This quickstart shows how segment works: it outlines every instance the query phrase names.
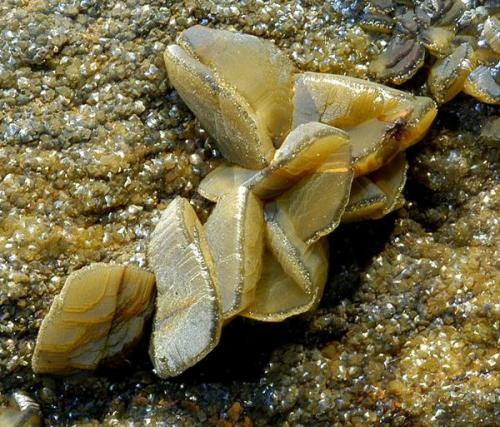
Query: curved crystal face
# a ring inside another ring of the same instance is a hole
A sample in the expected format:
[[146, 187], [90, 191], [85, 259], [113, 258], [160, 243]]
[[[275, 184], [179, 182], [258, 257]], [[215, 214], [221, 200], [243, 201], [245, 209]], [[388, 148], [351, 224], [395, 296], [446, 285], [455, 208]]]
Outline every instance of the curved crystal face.
[[221, 197], [205, 224], [209, 247], [213, 256], [217, 280], [222, 302], [224, 320], [237, 314], [250, 304], [254, 297], [256, 284], [261, 275], [264, 232], [264, 223], [262, 202], [250, 191], [244, 187], [239, 187]]
[[274, 155], [274, 146], [279, 147], [290, 129], [291, 121], [293, 78], [295, 71], [293, 64], [272, 42], [248, 35], [221, 30], [214, 30], [201, 26], [194, 26], [183, 32], [178, 39], [178, 45], [172, 45], [167, 48], [164, 57], [169, 79], [182, 98], [214, 139], [221, 152], [228, 161], [252, 169], [259, 169], [266, 165]]
[[320, 301], [327, 278], [328, 268], [328, 247], [326, 241], [323, 239], [308, 247], [302, 258], [312, 273], [312, 285], [308, 292], [286, 273], [283, 267], [271, 250], [267, 249], [264, 254], [264, 261], [262, 274], [256, 288], [255, 299], [241, 315], [245, 317], [261, 321], [276, 322], [282, 321], [290, 317], [304, 313], [314, 309]]
[[226, 84], [211, 70], [178, 45], [170, 45], [165, 52], [164, 57], [168, 75], [171, 83], [176, 89], [183, 100], [194, 113], [208, 132], [215, 140], [221, 152], [227, 160], [245, 167], [258, 169], [265, 166], [274, 154], [274, 148], [270, 137], [265, 129], [246, 100], [232, 87]]
[[500, 105], [500, 64], [495, 67], [490, 67], [482, 65], [478, 66], [468, 77], [465, 81], [463, 91], [472, 96], [485, 103], [496, 105]]
[[410, 39], [403, 39], [399, 37], [394, 37], [383, 51], [370, 65], [370, 72], [379, 80], [392, 83], [398, 85], [408, 80], [414, 76], [424, 63], [425, 57], [425, 50], [417, 41]]
[[161, 218], [152, 234], [148, 250], [148, 260], [156, 276], [158, 293], [150, 349], [150, 355], [157, 374], [163, 378], [177, 375], [200, 360], [218, 344], [222, 325], [222, 307], [220, 295], [216, 280], [216, 275], [205, 232], [192, 207], [186, 199], [177, 196], [163, 212]]
[[372, 219], [378, 219], [401, 207], [403, 203], [402, 191], [406, 182], [406, 174], [408, 167], [404, 153], [400, 153], [391, 161], [376, 171], [366, 176], [359, 177], [354, 180], [351, 191], [349, 201], [342, 217], [342, 222], [351, 222]]
[[[319, 170], [326, 170], [326, 165], [343, 156], [337, 153], [345, 151], [349, 144], [349, 138], [346, 132], [336, 128], [316, 122], [311, 122], [299, 126], [290, 132], [280, 148], [276, 150], [275, 156], [267, 167], [259, 171], [249, 170], [238, 166], [223, 164], [208, 174], [201, 182], [197, 191], [204, 197], [214, 202], [233, 188], [240, 186], [245, 186], [261, 199], [266, 200], [275, 197], [299, 182], [303, 178], [314, 173], [319, 173]], [[350, 160], [346, 158], [345, 167], [350, 168]]]
[[249, 178], [244, 185], [250, 189], [259, 197], [263, 199], [270, 199], [276, 197], [296, 184], [304, 178], [315, 173], [321, 173], [333, 168], [350, 168], [349, 137], [344, 131], [318, 122], [310, 122], [298, 126], [290, 132], [281, 147], [277, 150], [273, 159], [269, 165]]
[[242, 185], [248, 180], [252, 178], [257, 172], [253, 170], [249, 170], [238, 166], [226, 164], [221, 164], [202, 179], [197, 189], [198, 193], [210, 201], [215, 202], [224, 195], [232, 191], [236, 188]]
[[292, 128], [311, 121], [316, 121], [343, 129], [349, 135], [352, 149], [353, 165], [356, 176], [365, 175], [377, 169], [397, 154], [417, 142], [424, 136], [437, 113], [436, 103], [427, 97], [419, 97], [375, 83], [351, 77], [316, 73], [304, 73], [296, 76], [294, 100], [294, 113]]
[[33, 370], [38, 373], [67, 374], [79, 369], [92, 370], [103, 360], [112, 358], [134, 345], [141, 338], [146, 320], [151, 316], [153, 308], [155, 279], [153, 274], [133, 266], [96, 263], [83, 268], [69, 275], [60, 293], [55, 298], [49, 312], [43, 321], [38, 335], [32, 362]]
[[482, 39], [487, 43], [491, 50], [500, 55], [500, 18], [495, 16], [490, 16], [485, 22], [483, 28], [482, 35]]
[[201, 62], [215, 72], [225, 84], [232, 86], [244, 98], [255, 113], [256, 119], [266, 130], [276, 147], [280, 145], [290, 130], [292, 105], [291, 96], [293, 85], [293, 75], [296, 71], [290, 59], [270, 41], [250, 35], [221, 30], [215, 30], [198, 25], [185, 30], [178, 39], [178, 43], [191, 53]]
[[473, 68], [473, 50], [466, 42], [456, 48], [451, 54], [444, 58], [437, 61], [431, 69], [429, 73], [428, 82], [429, 88], [434, 98], [441, 103], [445, 103], [449, 101], [462, 91], [466, 79]]

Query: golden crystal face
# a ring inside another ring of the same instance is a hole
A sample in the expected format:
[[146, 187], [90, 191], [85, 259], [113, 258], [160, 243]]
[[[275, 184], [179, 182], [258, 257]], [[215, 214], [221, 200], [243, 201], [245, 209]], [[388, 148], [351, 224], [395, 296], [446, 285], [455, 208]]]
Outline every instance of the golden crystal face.
[[222, 164], [207, 175], [200, 183], [197, 192], [210, 201], [215, 202], [225, 194], [232, 191], [242, 185], [253, 176], [256, 172], [252, 170], [245, 169], [234, 165]]
[[350, 138], [353, 160], [353, 166], [356, 176], [365, 175], [379, 168], [398, 153], [419, 141], [427, 131], [437, 112], [436, 104], [429, 98], [416, 96], [378, 84], [350, 77], [315, 73], [304, 73], [296, 76], [292, 127], [312, 121], [316, 121], [342, 129], [347, 132]]
[[252, 168], [259, 168], [265, 166], [274, 153], [274, 147], [269, 136], [257, 120], [255, 114], [246, 101], [236, 90], [226, 84], [210, 69], [191, 56], [183, 49], [175, 44], [167, 48], [164, 57], [169, 78], [181, 97], [216, 141], [219, 149], [226, 159], [245, 167]]
[[281, 223], [282, 219], [287, 217], [300, 239], [309, 244], [315, 242], [335, 229], [339, 223], [348, 200], [353, 175], [352, 170], [349, 166], [350, 160], [349, 144], [343, 144], [332, 155], [330, 159], [310, 175], [305, 177], [294, 186], [276, 198], [275, 202], [278, 207], [277, 221]]
[[150, 346], [150, 355], [156, 372], [160, 377], [165, 378], [177, 375], [196, 363], [217, 345], [222, 327], [222, 307], [220, 293], [216, 280], [216, 273], [205, 231], [188, 201], [178, 196], [169, 205], [162, 215], [152, 235], [148, 250], [148, 261], [156, 276], [157, 284], [157, 296], [156, 309]]
[[96, 263], [75, 272], [69, 276], [61, 292], [55, 299], [47, 315], [43, 321], [38, 335], [32, 363], [34, 372], [47, 373], [66, 374], [79, 369], [93, 370], [103, 360], [115, 357], [138, 341], [142, 335], [144, 325], [152, 313], [154, 298], [154, 275], [136, 267], [131, 266]]
[[407, 164], [404, 153], [400, 153], [398, 156], [382, 167], [369, 175], [359, 177], [354, 180], [351, 191], [349, 202], [342, 217], [342, 222], [351, 222], [372, 219], [378, 219], [399, 208], [403, 204], [402, 193], [406, 180]]
[[[290, 114], [294, 67], [288, 58], [271, 42], [247, 35], [233, 33], [221, 30], [212, 30], [202, 26], [194, 26], [182, 33], [178, 40], [179, 45], [168, 46], [165, 56], [165, 62], [170, 81], [183, 99], [214, 139], [223, 156], [231, 162], [250, 169], [260, 169], [270, 161], [274, 154], [274, 146], [279, 147], [289, 131], [291, 118]], [[210, 101], [201, 98], [210, 92]], [[207, 110], [207, 101], [211, 104]]]
[[266, 200], [276, 197], [309, 175], [316, 173], [325, 173], [329, 167], [331, 173], [350, 170], [350, 148], [348, 142], [348, 135], [339, 129], [316, 122], [310, 122], [297, 127], [290, 132], [283, 144], [276, 152], [274, 157], [269, 166], [260, 171], [244, 182], [245, 186], [251, 190], [260, 198]]
[[178, 43], [188, 51], [202, 63], [214, 71], [225, 84], [232, 86], [248, 103], [251, 108], [255, 113], [257, 120], [267, 132], [275, 145], [279, 146], [286, 136], [290, 127], [291, 94], [293, 82], [292, 77], [295, 69], [289, 58], [271, 42], [249, 35], [221, 30], [215, 30], [198, 25], [185, 30], [178, 39]]

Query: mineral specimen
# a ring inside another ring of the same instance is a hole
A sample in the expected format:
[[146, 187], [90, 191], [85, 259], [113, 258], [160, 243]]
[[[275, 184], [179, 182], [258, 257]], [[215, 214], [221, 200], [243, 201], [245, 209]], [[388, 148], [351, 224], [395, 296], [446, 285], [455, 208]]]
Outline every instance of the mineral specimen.
[[[442, 107], [429, 135], [408, 154], [409, 170], [404, 210], [381, 220], [341, 226], [330, 238], [330, 272], [319, 311], [272, 326], [236, 318], [224, 331], [224, 339], [216, 354], [186, 375], [168, 382], [154, 376], [146, 353], [140, 350], [130, 366], [69, 377], [34, 375], [29, 367], [40, 323], [70, 272], [92, 262], [113, 260], [145, 266], [147, 241], [166, 200], [178, 195], [188, 198], [203, 222], [210, 206], [195, 193], [199, 180], [218, 163], [213, 143], [165, 79], [162, 53], [178, 34], [195, 23], [249, 33], [274, 41], [301, 70], [334, 73], [366, 78], [372, 54], [377, 54], [392, 35], [370, 36], [350, 13], [372, 3], [392, 3], [386, 0], [307, 0], [232, 1], [214, 0], [101, 2], [97, 0], [0, 0], [0, 289], [0, 406], [9, 406], [10, 397], [22, 388], [41, 404], [44, 425], [132, 425], [144, 423], [176, 425], [229, 424], [329, 426], [342, 425], [496, 425], [498, 417], [498, 311], [493, 301], [499, 301], [498, 262], [500, 184], [497, 151], [500, 135], [498, 112], [468, 96], [461, 95]], [[463, 17], [484, 16], [497, 1], [467, 1]], [[427, 65], [403, 88], [419, 94]], [[396, 1], [411, 8], [417, 1]]]
[[81, 369], [93, 370], [101, 362], [119, 355], [137, 342], [142, 335], [145, 323], [152, 313], [154, 298], [154, 275], [136, 267], [130, 266], [96, 263], [72, 273], [67, 279], [62, 291], [54, 300], [50, 310], [42, 323], [38, 336], [32, 362], [33, 370], [38, 373], [49, 373], [66, 374]]
[[[178, 45], [168, 46], [165, 57], [169, 79], [215, 140], [225, 158], [239, 166], [223, 166], [208, 176], [200, 186], [200, 192], [218, 203], [203, 228], [188, 200], [178, 197], [168, 205], [151, 237], [148, 249], [149, 263], [156, 276], [158, 294], [150, 353], [157, 374], [161, 377], [175, 376], [199, 361], [218, 344], [223, 323], [238, 314], [260, 320], [277, 321], [311, 310], [319, 302], [326, 282], [328, 267], [327, 245], [323, 238], [337, 227], [346, 212], [346, 221], [380, 217], [397, 208], [406, 173], [404, 155], [399, 153], [422, 138], [437, 113], [433, 101], [358, 79], [313, 73], [299, 74], [284, 55], [272, 43], [249, 36], [195, 26], [181, 34]], [[153, 276], [132, 267], [95, 264], [70, 276], [61, 294], [55, 300], [41, 327], [33, 359], [33, 371], [65, 373], [78, 369], [94, 369], [101, 360], [113, 357], [137, 340], [151, 309]], [[249, 58], [258, 61], [258, 66], [248, 66], [239, 71]], [[353, 176], [357, 176], [349, 203]]]

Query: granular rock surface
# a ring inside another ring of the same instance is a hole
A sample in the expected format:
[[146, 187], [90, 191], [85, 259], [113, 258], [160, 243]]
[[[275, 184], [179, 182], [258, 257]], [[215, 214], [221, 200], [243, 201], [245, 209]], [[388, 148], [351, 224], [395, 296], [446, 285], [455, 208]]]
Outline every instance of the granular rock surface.
[[[381, 45], [355, 23], [353, 8], [362, 8], [364, 2], [318, 1], [192, 1], [2, 0], [0, 10], [0, 405], [7, 405], [15, 391], [24, 391], [40, 404], [46, 425], [148, 425], [182, 426], [354, 425], [493, 426], [498, 418], [500, 301], [499, 246], [500, 182], [498, 164], [500, 121], [497, 111], [462, 94], [441, 108], [430, 135], [409, 152], [410, 167], [404, 208], [380, 221], [343, 226], [331, 235], [331, 275], [321, 306], [314, 314], [279, 324], [265, 324], [237, 319], [224, 330], [221, 344], [209, 357], [183, 375], [168, 381], [155, 377], [147, 355], [147, 340], [118, 367], [64, 378], [34, 375], [30, 366], [36, 334], [42, 320], [70, 272], [94, 261], [145, 264], [145, 250], [150, 232], [168, 201], [178, 194], [189, 198], [203, 221], [211, 207], [195, 194], [198, 181], [221, 160], [207, 135], [168, 84], [161, 56], [165, 48], [184, 29], [197, 23], [242, 31], [274, 40], [302, 70], [343, 73], [363, 78]], [[422, 93], [418, 75], [406, 89]]]

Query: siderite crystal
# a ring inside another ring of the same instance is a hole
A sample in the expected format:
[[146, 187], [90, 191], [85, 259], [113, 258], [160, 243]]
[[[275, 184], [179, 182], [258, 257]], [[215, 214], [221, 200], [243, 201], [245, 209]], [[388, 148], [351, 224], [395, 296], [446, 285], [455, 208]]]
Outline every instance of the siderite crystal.
[[215, 276], [215, 269], [205, 232], [194, 211], [186, 199], [177, 196], [167, 207], [152, 235], [148, 250], [149, 262], [156, 276], [158, 293], [150, 350], [150, 355], [158, 375], [163, 378], [177, 375], [200, 360], [218, 344], [222, 326], [222, 303]]
[[101, 361], [113, 358], [132, 346], [141, 338], [145, 321], [152, 315], [154, 298], [154, 275], [136, 267], [130, 266], [96, 263], [75, 272], [69, 276], [61, 292], [54, 300], [49, 312], [43, 321], [38, 335], [32, 362], [33, 370], [38, 373], [49, 373], [66, 374], [79, 369], [94, 370]]

